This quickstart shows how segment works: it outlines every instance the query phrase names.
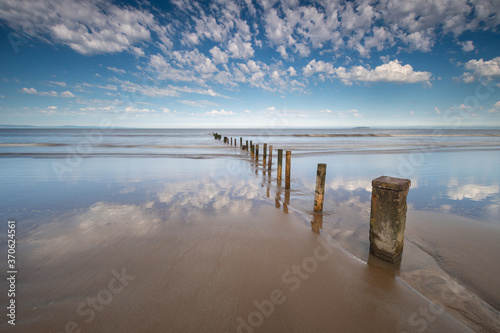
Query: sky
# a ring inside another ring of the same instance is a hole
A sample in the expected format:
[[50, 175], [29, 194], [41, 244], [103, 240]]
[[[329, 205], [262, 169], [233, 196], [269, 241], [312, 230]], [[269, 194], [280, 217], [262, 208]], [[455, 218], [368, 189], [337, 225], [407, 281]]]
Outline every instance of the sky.
[[289, 0], [225, 0], [211, 1], [167, 0], [163, 1], [97, 0], [0, 0], [0, 125], [61, 126], [65, 125], [94, 126], [104, 123], [119, 127], [185, 128], [256, 127], [262, 128], [291, 127], [473, 127], [477, 126], [500, 127], [500, 4], [498, 0], [362, 0], [356, 1], [334, 0], [301, 1]]

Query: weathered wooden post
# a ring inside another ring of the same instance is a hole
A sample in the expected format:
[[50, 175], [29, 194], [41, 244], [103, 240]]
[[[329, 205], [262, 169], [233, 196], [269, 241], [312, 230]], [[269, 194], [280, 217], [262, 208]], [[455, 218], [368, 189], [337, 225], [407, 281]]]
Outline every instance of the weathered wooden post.
[[263, 154], [263, 163], [264, 167], [266, 165], [267, 153], [267, 143], [264, 143]]
[[289, 189], [290, 187], [290, 178], [291, 160], [291, 151], [286, 151], [286, 161], [285, 180], [285, 189]]
[[249, 147], [248, 140], [246, 140], [246, 146], [247, 152], [249, 149]]
[[272, 164], [272, 155], [273, 145], [270, 145], [269, 148], [269, 155], [268, 170], [271, 170]]
[[255, 161], [258, 161], [259, 149], [259, 145], [258, 143], [255, 147]]
[[393, 263], [397, 261], [401, 258], [404, 244], [404, 233], [406, 221], [407, 204], [406, 200], [411, 182], [409, 179], [395, 178], [386, 176], [382, 176], [372, 181], [372, 193], [370, 223], [370, 252], [374, 255]]
[[320, 212], [323, 210], [324, 194], [325, 186], [326, 168], [326, 164], [320, 162], [317, 166], [316, 189], [315, 188], [314, 210], [316, 212]]
[[243, 149], [242, 146], [243, 148], [242, 141], [242, 137], [240, 137], [240, 148]]
[[278, 153], [277, 158], [278, 158], [277, 165], [277, 179], [278, 181], [282, 179], [282, 159], [283, 151], [282, 149], [278, 149]]

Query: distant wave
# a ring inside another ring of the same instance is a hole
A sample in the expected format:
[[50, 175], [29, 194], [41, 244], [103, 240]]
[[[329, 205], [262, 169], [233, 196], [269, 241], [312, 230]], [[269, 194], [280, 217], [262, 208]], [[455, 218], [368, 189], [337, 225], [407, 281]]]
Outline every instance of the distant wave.
[[[383, 133], [379, 134], [369, 133], [363, 134], [357, 133], [347, 134], [341, 134], [337, 133], [335, 134], [293, 134], [290, 136], [297, 137], [500, 137], [500, 134], [465, 134], [467, 133], [459, 134], [387, 134]], [[286, 134], [282, 136], [287, 136]]]

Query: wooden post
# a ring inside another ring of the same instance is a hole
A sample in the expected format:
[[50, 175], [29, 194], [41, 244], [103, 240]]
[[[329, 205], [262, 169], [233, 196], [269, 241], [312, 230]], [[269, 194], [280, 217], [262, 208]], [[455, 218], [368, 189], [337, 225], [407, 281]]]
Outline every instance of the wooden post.
[[278, 157], [277, 166], [277, 180], [281, 180], [282, 178], [282, 159], [283, 151], [282, 149], [278, 149], [278, 154], [277, 159]]
[[255, 160], [258, 161], [259, 150], [259, 146], [258, 143], [255, 147]]
[[265, 167], [267, 155], [267, 143], [264, 143], [263, 154], [263, 163]]
[[291, 160], [291, 151], [286, 151], [286, 161], [285, 180], [285, 189], [289, 189], [290, 187], [290, 178]]
[[404, 233], [406, 221], [407, 204], [406, 200], [411, 181], [408, 179], [397, 178], [382, 176], [372, 181], [372, 193], [370, 223], [370, 252], [379, 257], [393, 263], [401, 259], [404, 243]]
[[249, 145], [250, 149], [250, 153], [253, 158], [253, 147], [252, 140], [250, 140], [250, 147]]
[[240, 148], [243, 149], [242, 146], [243, 148], [242, 141], [242, 137], [240, 137]]
[[324, 194], [325, 186], [326, 168], [326, 164], [320, 162], [317, 166], [316, 189], [315, 188], [314, 210], [316, 212], [320, 212], [323, 210]]
[[247, 152], [249, 149], [249, 147], [248, 140], [246, 140], [246, 146]]
[[272, 155], [273, 145], [270, 145], [269, 148], [269, 155], [268, 170], [271, 170], [272, 164]]

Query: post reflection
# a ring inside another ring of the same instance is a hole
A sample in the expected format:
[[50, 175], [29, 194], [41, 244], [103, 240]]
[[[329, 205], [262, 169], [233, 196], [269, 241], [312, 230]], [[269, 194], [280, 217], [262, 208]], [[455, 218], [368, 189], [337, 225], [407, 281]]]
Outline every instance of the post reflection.
[[319, 234], [321, 229], [323, 228], [323, 213], [321, 212], [314, 212], [313, 215], [313, 217], [311, 221], [311, 230], [314, 232]]

